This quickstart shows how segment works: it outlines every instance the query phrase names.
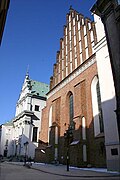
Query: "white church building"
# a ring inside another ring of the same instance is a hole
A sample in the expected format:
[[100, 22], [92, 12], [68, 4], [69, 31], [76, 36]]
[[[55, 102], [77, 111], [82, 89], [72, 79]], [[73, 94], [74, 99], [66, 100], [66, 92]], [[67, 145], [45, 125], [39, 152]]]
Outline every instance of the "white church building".
[[49, 85], [47, 84], [36, 81], [30, 79], [28, 73], [25, 78], [19, 98], [17, 102], [15, 118], [11, 121], [5, 124], [1, 125], [0, 130], [0, 154], [7, 157], [12, 156], [19, 156], [17, 157], [25, 156], [29, 157], [34, 158], [35, 149], [38, 145], [38, 142], [39, 134], [41, 130], [41, 119], [42, 109], [45, 107], [46, 103], [46, 94], [49, 90]]

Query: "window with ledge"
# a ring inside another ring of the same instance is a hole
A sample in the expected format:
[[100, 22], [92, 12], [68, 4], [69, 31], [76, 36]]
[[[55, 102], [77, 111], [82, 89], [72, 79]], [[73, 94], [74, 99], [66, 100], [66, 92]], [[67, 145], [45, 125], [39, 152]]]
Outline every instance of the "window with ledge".
[[37, 105], [35, 105], [35, 111], [39, 111], [39, 106]]
[[49, 112], [49, 122], [48, 135], [48, 145], [50, 142], [50, 135], [52, 123], [52, 107], [51, 105]]
[[33, 127], [33, 135], [32, 140], [33, 142], [37, 142], [37, 135], [38, 127]]

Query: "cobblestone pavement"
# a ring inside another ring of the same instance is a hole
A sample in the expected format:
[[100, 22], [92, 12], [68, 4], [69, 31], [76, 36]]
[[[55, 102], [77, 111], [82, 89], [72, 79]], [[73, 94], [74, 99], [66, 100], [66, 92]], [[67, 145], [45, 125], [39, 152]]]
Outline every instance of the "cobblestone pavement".
[[23, 163], [17, 162], [2, 162], [0, 168], [1, 166], [0, 180], [14, 180], [16, 177], [16, 180], [30, 180], [49, 179], [53, 179], [59, 180], [66, 179], [94, 179], [99, 180], [103, 179], [112, 180], [116, 180], [120, 179], [120, 174], [119, 174], [116, 172], [107, 172], [106, 169], [100, 169], [94, 168], [96, 169], [90, 168], [78, 168], [70, 167], [70, 171], [68, 173], [66, 170], [66, 166], [64, 165], [54, 165], [48, 164], [32, 163], [32, 167], [31, 165], [29, 169], [28, 167], [30, 166], [23, 166]]

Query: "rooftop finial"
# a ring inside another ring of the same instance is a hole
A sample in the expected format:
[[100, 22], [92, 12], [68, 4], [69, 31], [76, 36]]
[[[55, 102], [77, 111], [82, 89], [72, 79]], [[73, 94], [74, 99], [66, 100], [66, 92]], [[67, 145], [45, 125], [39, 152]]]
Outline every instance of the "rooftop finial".
[[27, 67], [26, 75], [29, 75], [29, 63]]
[[29, 65], [28, 63], [26, 74], [26, 78], [29, 79]]
[[72, 5], [70, 5], [70, 9], [68, 10], [73, 10]]

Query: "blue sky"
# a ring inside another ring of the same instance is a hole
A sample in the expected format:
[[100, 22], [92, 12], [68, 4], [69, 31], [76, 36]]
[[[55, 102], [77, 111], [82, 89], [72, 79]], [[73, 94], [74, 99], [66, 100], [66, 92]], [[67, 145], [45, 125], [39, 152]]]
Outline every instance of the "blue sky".
[[69, 11], [70, 5], [79, 12], [83, 14], [88, 17], [93, 18], [91, 15], [90, 9], [95, 2], [95, 0], [11, 0], [6, 22], [5, 28], [3, 36], [2, 43], [0, 49], [0, 111], [0, 124], [4, 123], [12, 119], [15, 115], [15, 111], [16, 105], [21, 89], [24, 80], [28, 65], [29, 65], [29, 73], [31, 79], [50, 84], [49, 83], [49, 79], [53, 72], [53, 65], [56, 61], [56, 53], [59, 49], [59, 41], [62, 36], [63, 38], [63, 27], [66, 23], [66, 15]]

